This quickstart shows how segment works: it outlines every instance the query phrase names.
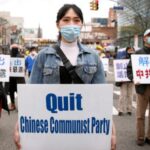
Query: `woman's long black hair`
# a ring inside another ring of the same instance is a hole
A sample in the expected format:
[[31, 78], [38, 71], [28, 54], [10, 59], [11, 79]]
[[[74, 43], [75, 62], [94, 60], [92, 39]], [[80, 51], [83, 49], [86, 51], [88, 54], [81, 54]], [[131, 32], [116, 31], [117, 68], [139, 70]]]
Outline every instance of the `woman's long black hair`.
[[[74, 11], [81, 20], [82, 24], [84, 22], [83, 15], [83, 14], [80, 8], [74, 4], [66, 4], [62, 6], [59, 10], [57, 14], [57, 16], [56, 23], [60, 23], [59, 22], [65, 15], [69, 9], [73, 9]], [[58, 41], [59, 40], [61, 39], [61, 34], [59, 33]]]

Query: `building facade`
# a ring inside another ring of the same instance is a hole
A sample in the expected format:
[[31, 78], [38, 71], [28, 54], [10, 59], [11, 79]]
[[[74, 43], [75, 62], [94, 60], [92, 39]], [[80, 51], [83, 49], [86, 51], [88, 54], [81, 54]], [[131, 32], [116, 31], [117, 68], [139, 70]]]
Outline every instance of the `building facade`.
[[118, 0], [118, 4], [124, 8], [123, 10], [119, 10], [117, 13], [118, 17], [117, 23], [118, 27], [118, 36], [117, 34], [118, 42], [119, 46], [124, 47], [128, 46], [129, 45], [136, 47], [141, 47], [143, 44], [142, 37], [145, 30], [150, 27], [150, 21], [149, 23], [150, 17], [150, 1], [148, 0], [127, 0], [121, 1], [123, 0]]
[[116, 13], [112, 8], [109, 11], [109, 17], [107, 18], [91, 18], [91, 22], [86, 24], [85, 25], [82, 30], [81, 34], [81, 38], [82, 42], [87, 43], [92, 43], [90, 44], [98, 43], [102, 45], [109, 45], [113, 44], [116, 40], [117, 36], [117, 27], [115, 23], [117, 18]]
[[[21, 34], [24, 22], [24, 19], [21, 17], [12, 17], [10, 13], [11, 12], [4, 11], [0, 11], [0, 45], [3, 46], [10, 45], [14, 43], [19, 43], [20, 45]], [[5, 19], [5, 23], [3, 23], [4, 21]]]

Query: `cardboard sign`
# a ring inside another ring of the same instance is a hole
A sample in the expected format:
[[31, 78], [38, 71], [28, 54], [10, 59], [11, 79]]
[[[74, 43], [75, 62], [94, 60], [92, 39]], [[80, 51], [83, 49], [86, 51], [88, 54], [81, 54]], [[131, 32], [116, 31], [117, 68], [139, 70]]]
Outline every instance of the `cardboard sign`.
[[112, 125], [112, 112], [113, 90], [113, 86], [109, 84], [83, 85], [43, 85], [35, 84], [21, 85], [21, 83], [18, 87], [18, 103], [19, 115], [18, 119], [22, 150], [49, 150], [47, 149], [56, 150], [110, 150], [111, 141]]
[[119, 60], [114, 60], [114, 69], [115, 81], [118, 82], [125, 82], [130, 81], [127, 76], [127, 66], [129, 62], [129, 59], [117, 59]]
[[10, 66], [10, 56], [8, 55], [0, 55], [0, 81], [3, 82], [9, 82], [9, 78], [10, 70], [9, 72]]
[[19, 58], [13, 57], [15, 58], [12, 57], [10, 61], [11, 61], [10, 66], [10, 76], [13, 77], [24, 77], [25, 75], [25, 59], [23, 58]]
[[133, 72], [134, 83], [145, 84], [150, 84], [150, 55], [131, 55], [132, 62], [132, 66]]

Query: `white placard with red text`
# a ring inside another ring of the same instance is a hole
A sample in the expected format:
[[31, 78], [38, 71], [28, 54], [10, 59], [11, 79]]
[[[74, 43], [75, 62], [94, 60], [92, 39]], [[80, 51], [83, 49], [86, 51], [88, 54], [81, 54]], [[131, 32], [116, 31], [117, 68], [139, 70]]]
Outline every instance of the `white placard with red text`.
[[83, 85], [45, 85], [33, 84], [21, 85], [21, 83], [18, 87], [18, 109], [19, 117], [18, 115], [20, 137], [22, 148], [22, 150], [110, 150], [111, 141], [112, 125], [112, 113], [113, 91], [113, 85], [107, 84]]
[[132, 64], [133, 76], [134, 83], [145, 84], [150, 84], [150, 55], [131, 55], [132, 60]]

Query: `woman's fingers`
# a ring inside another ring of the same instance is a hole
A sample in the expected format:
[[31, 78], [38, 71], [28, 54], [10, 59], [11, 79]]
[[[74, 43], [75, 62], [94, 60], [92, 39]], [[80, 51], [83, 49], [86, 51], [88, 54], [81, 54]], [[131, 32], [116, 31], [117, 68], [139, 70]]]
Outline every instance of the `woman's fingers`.
[[18, 122], [17, 122], [15, 127], [14, 136], [14, 141], [17, 148], [19, 150], [21, 149], [20, 141], [19, 128]]

